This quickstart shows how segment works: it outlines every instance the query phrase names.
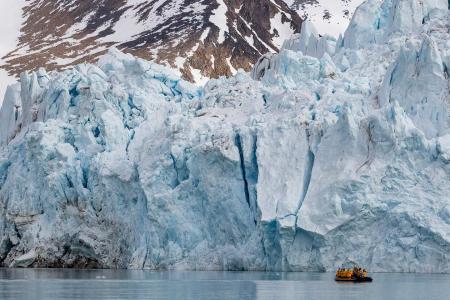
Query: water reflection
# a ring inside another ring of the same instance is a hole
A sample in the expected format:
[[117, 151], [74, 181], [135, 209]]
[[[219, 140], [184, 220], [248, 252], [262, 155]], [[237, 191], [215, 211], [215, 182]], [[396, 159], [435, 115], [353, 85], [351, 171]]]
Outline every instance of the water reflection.
[[5, 269], [0, 269], [0, 299], [127, 299], [213, 299], [346, 299], [446, 299], [450, 293], [450, 275], [414, 274], [373, 274], [374, 282], [358, 284], [348, 283], [337, 283], [333, 281], [333, 274], [311, 273], [275, 273], [253, 272], [163, 272], [112, 270], [95, 270], [89, 271], [67, 270]]

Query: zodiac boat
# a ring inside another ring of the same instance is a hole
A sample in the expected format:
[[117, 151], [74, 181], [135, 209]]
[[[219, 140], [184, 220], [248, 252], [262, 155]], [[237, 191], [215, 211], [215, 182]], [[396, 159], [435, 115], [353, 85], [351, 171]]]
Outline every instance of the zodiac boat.
[[367, 276], [367, 271], [357, 266], [356, 266], [352, 268], [340, 268], [336, 271], [335, 280], [335, 281], [352, 282], [372, 282], [372, 278]]

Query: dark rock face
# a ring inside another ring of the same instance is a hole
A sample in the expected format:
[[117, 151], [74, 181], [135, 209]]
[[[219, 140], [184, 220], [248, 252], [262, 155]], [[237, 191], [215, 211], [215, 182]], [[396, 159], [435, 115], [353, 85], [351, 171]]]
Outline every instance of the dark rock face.
[[278, 51], [281, 39], [289, 33], [298, 32], [301, 26], [302, 19], [281, 0], [178, 0], [172, 1], [150, 0], [95, 0], [91, 1], [75, 0], [29, 0], [23, 9], [25, 20], [22, 26], [17, 48], [5, 57], [5, 67], [12, 75], [42, 67], [50, 70], [59, 69], [79, 63], [94, 61], [110, 47], [114, 46], [124, 51], [146, 59], [151, 59], [179, 70], [185, 79], [198, 81], [201, 76], [215, 78], [224, 75], [231, 75], [233, 71], [242, 68], [248, 71], [262, 54]]

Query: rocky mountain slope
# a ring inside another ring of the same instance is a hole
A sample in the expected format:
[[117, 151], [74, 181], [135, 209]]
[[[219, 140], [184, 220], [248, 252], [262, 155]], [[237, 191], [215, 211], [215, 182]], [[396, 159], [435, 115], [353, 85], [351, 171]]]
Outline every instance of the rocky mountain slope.
[[26, 0], [23, 5], [23, 22], [17, 46], [4, 57], [6, 70], [15, 75], [42, 67], [48, 70], [58, 69], [84, 62], [94, 62], [112, 46], [142, 58], [164, 64], [180, 71], [183, 78], [200, 83], [209, 78], [215, 78], [221, 75], [230, 75], [240, 68], [250, 70], [255, 61], [265, 52], [277, 52], [286, 38], [301, 28], [301, 18], [281, 0], [246, 1], [242, 0], [204, 0], [200, 1], [184, 0], [169, 1], [143, 0], [86, 1], [78, 0]]
[[450, 141], [449, 120], [450, 12], [447, 0], [368, 0], [357, 11], [345, 35], [338, 40], [320, 36], [310, 22], [304, 22], [302, 32], [285, 42], [279, 54], [262, 56], [250, 74], [241, 72], [230, 78], [213, 80], [203, 87], [193, 86], [162, 66], [112, 50], [95, 65], [83, 64], [60, 73], [37, 72], [22, 76], [20, 84], [10, 88], [0, 113], [0, 263], [4, 266], [147, 268], [151, 269], [331, 271], [346, 261], [355, 261], [375, 271], [426, 272], [450, 272]]
[[176, 69], [184, 78], [202, 84], [209, 78], [234, 74], [239, 67], [249, 70], [261, 54], [278, 51], [283, 41], [300, 28], [301, 21], [298, 15], [311, 21], [316, 25], [320, 34], [329, 34], [336, 37], [344, 31], [355, 9], [363, 0], [321, 1], [299, 0], [255, 1], [218, 1], [214, 0], [192, 1], [124, 1], [100, 1], [88, 2], [84, 1], [28, 0], [1, 0], [0, 5], [0, 17], [6, 22], [0, 29], [0, 104], [7, 86], [16, 80], [22, 71], [32, 71], [44, 66], [47, 70], [62, 69], [84, 62], [93, 62], [112, 45], [145, 59], [154, 59], [158, 62]]

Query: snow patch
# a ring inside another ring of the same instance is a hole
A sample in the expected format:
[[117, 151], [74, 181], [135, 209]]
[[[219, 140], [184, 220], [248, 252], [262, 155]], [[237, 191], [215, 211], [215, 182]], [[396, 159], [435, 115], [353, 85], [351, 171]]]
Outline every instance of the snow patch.
[[225, 4], [223, 0], [219, 0], [217, 1], [219, 5], [213, 12], [209, 20], [209, 21], [218, 27], [219, 31], [218, 43], [221, 44], [225, 41], [225, 33], [229, 33], [229, 28], [227, 22], [227, 18], [226, 14], [228, 10], [228, 6]]
[[286, 40], [291, 37], [291, 36], [295, 31], [295, 30], [291, 28], [291, 26], [290, 22], [283, 22], [283, 12], [278, 12], [271, 20], [271, 33], [275, 35], [272, 39], [272, 40], [275, 46], [279, 49], [280, 49], [284, 42]]

